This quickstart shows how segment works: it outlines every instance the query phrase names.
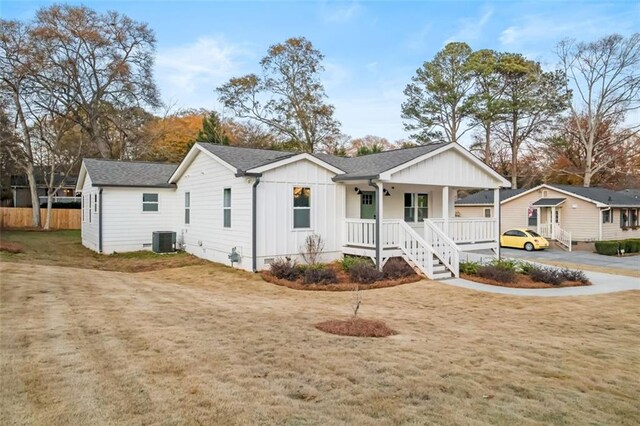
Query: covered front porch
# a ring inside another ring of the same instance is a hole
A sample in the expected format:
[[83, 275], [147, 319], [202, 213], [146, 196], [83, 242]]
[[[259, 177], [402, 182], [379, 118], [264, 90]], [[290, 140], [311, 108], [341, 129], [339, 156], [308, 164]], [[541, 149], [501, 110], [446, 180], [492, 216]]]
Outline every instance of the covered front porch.
[[[372, 257], [381, 268], [389, 258], [397, 256], [403, 257], [426, 276], [436, 279], [458, 276], [460, 252], [492, 249], [497, 255], [499, 248], [499, 233], [498, 218], [455, 218], [454, 203], [457, 197], [457, 191], [463, 188], [438, 185], [425, 185], [388, 182], [359, 181], [346, 184], [346, 216], [344, 222], [344, 253]], [[499, 212], [497, 195], [494, 209]], [[377, 246], [378, 239], [382, 243]]]

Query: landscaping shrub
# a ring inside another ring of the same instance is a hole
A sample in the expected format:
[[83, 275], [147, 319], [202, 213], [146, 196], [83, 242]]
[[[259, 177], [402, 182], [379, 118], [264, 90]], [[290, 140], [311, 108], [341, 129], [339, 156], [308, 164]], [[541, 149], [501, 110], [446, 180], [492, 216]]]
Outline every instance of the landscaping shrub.
[[517, 271], [519, 267], [519, 261], [510, 259], [506, 259], [502, 258], [504, 259], [494, 259], [490, 264], [490, 265], [502, 270], [509, 271], [517, 272]]
[[384, 279], [384, 274], [375, 267], [366, 263], [362, 262], [351, 266], [348, 272], [351, 279], [354, 282], [365, 284], [369, 284], [374, 282], [379, 281]]
[[617, 255], [619, 249], [620, 243], [617, 241], [595, 241], [595, 248], [597, 253], [603, 255]]
[[325, 267], [310, 267], [305, 269], [304, 276], [304, 280], [305, 284], [330, 284], [338, 282], [338, 278], [336, 273], [333, 269]]
[[572, 270], [567, 268], [563, 268], [560, 272], [565, 281], [576, 281], [581, 283], [586, 284], [590, 283], [590, 281], [587, 277], [583, 271], [577, 270]]
[[560, 285], [565, 279], [563, 273], [560, 269], [547, 267], [536, 267], [531, 270], [529, 274], [530, 278], [534, 281], [541, 282], [554, 285]]
[[416, 273], [414, 271], [403, 258], [395, 257], [387, 261], [383, 268], [383, 272], [386, 279], [397, 279], [406, 277], [411, 276]]
[[519, 265], [519, 269], [521, 273], [526, 275], [530, 275], [531, 271], [535, 269], [537, 267], [533, 264], [528, 262], [521, 262]]
[[349, 272], [350, 268], [355, 265], [360, 264], [362, 263], [371, 265], [372, 264], [369, 258], [354, 256], [347, 256], [349, 255], [342, 257], [344, 258], [340, 260], [340, 263], [345, 272]]
[[483, 278], [490, 279], [498, 282], [505, 283], [511, 283], [515, 282], [517, 278], [517, 274], [514, 270], [510, 270], [501, 268], [494, 265], [486, 265], [480, 267], [477, 271], [477, 275]]
[[301, 268], [299, 268], [295, 261], [293, 261], [287, 258], [279, 258], [270, 264], [270, 269], [271, 273], [277, 278], [281, 279], [285, 279], [290, 281], [294, 281], [298, 279], [301, 275]]
[[466, 274], [469, 275], [477, 275], [478, 271], [478, 269], [483, 265], [479, 262], [475, 262], [470, 261], [466, 262], [460, 262], [459, 267], [460, 273]]
[[636, 253], [640, 252], [640, 240], [636, 239], [627, 239], [620, 243], [622, 247], [624, 243], [624, 247], [625, 253]]

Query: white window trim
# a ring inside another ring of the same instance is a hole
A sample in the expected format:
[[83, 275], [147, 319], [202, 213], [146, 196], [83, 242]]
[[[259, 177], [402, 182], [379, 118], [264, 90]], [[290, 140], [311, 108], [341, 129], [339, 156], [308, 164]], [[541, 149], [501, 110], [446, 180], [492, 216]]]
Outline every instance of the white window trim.
[[[147, 214], [159, 214], [160, 212], [160, 194], [155, 192], [144, 192], [146, 193], [142, 193], [141, 200], [141, 212], [146, 215]], [[148, 202], [150, 201], [145, 202], [144, 199], [144, 195], [147, 194], [156, 194], [158, 198], [158, 202]], [[144, 205], [147, 204], [156, 204], [157, 206], [157, 211], [145, 211], [144, 209]]]
[[88, 209], [88, 221], [91, 225], [93, 222], [93, 217], [92, 212], [93, 208], [92, 201], [92, 195], [90, 192], [88, 195], [89, 202]]
[[[223, 188], [223, 200], [222, 204], [223, 208], [222, 223], [222, 228], [225, 230], [232, 230], [233, 228], [233, 223], [234, 223], [232, 215], [233, 215], [232, 211], [233, 203], [232, 198], [233, 200], [233, 191], [231, 187], [225, 187], [227, 188]], [[227, 209], [228, 211], [229, 209], [230, 226], [225, 226], [224, 215]], [[225, 199], [225, 191], [229, 189], [230, 193], [229, 205], [228, 207], [224, 205]]]
[[[314, 216], [312, 212], [313, 201], [312, 199], [314, 195], [315, 191], [315, 187], [313, 185], [305, 184], [294, 184], [290, 186], [289, 192], [291, 211], [291, 231], [296, 232], [309, 232], [314, 230]], [[305, 188], [309, 188], [310, 192], [309, 203], [309, 207], [294, 207], [294, 190], [296, 187]], [[294, 225], [294, 211], [297, 209], [309, 209], [309, 228], [296, 228]]]
[[427, 207], [426, 205], [427, 213], [425, 219], [428, 219], [430, 217], [431, 207], [431, 198], [432, 200], [431, 192], [403, 192], [402, 203], [402, 210], [403, 220], [405, 220], [405, 209], [408, 207], [404, 205], [405, 200], [404, 198], [406, 194], [411, 194], [412, 198], [413, 206], [410, 207], [413, 209], [414, 217], [414, 221], [407, 222], [408, 223], [421, 223], [418, 219], [418, 210], [419, 208], [417, 200], [419, 195], [427, 195]]
[[[183, 201], [183, 216], [182, 221], [184, 226], [189, 226], [191, 223], [191, 218], [192, 220], [191, 213], [191, 191], [186, 191], [184, 192]], [[187, 223], [186, 218], [186, 212], [189, 211], [189, 220]], [[188, 195], [189, 200], [189, 204], [187, 207], [187, 193]]]

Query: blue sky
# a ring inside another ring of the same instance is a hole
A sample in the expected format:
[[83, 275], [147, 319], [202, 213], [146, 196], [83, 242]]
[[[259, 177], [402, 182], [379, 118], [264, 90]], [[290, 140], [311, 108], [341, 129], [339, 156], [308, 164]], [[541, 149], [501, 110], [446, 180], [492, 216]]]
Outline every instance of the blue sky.
[[[597, 2], [593, 1], [548, 1], [518, 2], [446, 1], [374, 2], [334, 1], [224, 2], [204, 1], [83, 1], [86, 5], [98, 10], [116, 10], [133, 18], [150, 24], [157, 36], [156, 76], [164, 101], [177, 107], [202, 107], [220, 109], [213, 89], [230, 78], [259, 70], [258, 62], [270, 45], [294, 36], [306, 36], [325, 56], [325, 71], [322, 77], [330, 102], [336, 106], [336, 116], [342, 123], [343, 132], [354, 137], [372, 134], [395, 140], [408, 136], [403, 130], [400, 107], [404, 99], [402, 91], [419, 66], [450, 41], [465, 41], [474, 49], [488, 48], [522, 53], [550, 68], [554, 66], [553, 48], [559, 40], [569, 37], [587, 41], [615, 32], [627, 35], [640, 29], [640, 2], [628, 1]], [[11, 1], [0, 0], [0, 16], [4, 19], [30, 19], [38, 8], [52, 2]]]

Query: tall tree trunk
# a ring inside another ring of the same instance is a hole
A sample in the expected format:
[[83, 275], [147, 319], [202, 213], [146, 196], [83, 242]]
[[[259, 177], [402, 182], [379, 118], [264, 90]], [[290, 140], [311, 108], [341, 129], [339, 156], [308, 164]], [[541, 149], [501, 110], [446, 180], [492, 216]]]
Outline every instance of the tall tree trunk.
[[45, 221], [44, 230], [49, 230], [50, 228], [51, 217], [52, 211], [52, 200], [53, 196], [51, 192], [49, 191], [48, 190], [47, 197], [47, 207]]
[[583, 187], [590, 187], [592, 177], [593, 173], [592, 174], [593, 166], [593, 144], [590, 140], [586, 148], [585, 171], [584, 169]]
[[484, 157], [485, 164], [490, 165], [491, 161], [491, 129], [490, 125], [486, 125], [485, 128], [485, 154], [484, 152], [485, 159]]
[[32, 165], [28, 165], [25, 169], [29, 185], [31, 199], [32, 205], [32, 226], [35, 228], [39, 228], [41, 223], [40, 208], [39, 198], [37, 190], [37, 185], [34, 170]]

